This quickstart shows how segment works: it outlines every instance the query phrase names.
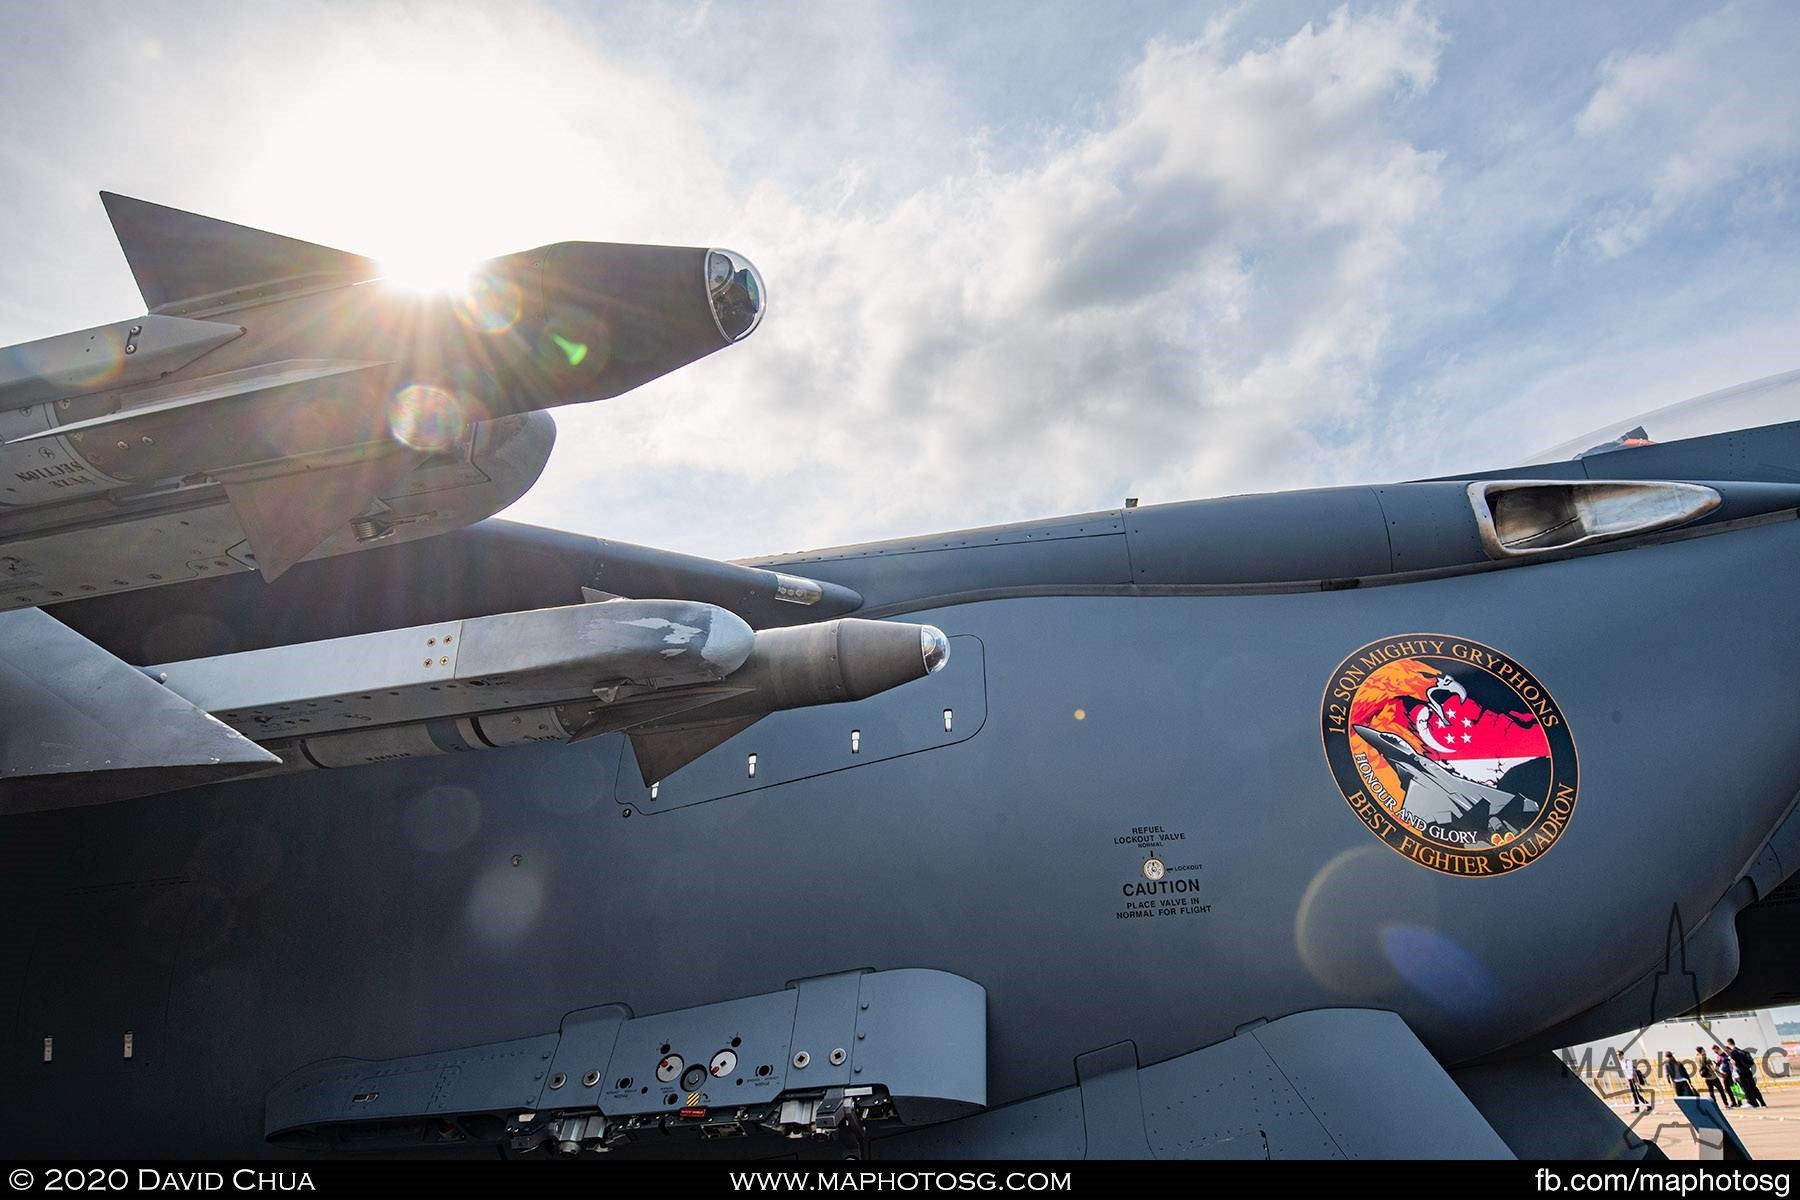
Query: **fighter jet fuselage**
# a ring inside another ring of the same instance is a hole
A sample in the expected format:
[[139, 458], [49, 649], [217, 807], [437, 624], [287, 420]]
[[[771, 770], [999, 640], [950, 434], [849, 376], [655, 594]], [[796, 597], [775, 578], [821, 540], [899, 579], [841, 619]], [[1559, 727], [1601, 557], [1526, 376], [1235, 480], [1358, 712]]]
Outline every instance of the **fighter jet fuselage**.
[[273, 582], [236, 573], [57, 605], [56, 653], [126, 663], [173, 715], [183, 703], [249, 747], [229, 780], [180, 778], [107, 805], [11, 778], [0, 871], [10, 913], [0, 1143], [56, 1155], [482, 1154], [950, 1157], [1619, 1154], [1643, 1149], [1548, 1051], [1693, 1010], [1739, 977], [1734, 1004], [1768, 1003], [1794, 984], [1784, 881], [1800, 861], [1800, 717], [1779, 701], [1800, 668], [1800, 635], [1779, 617], [1800, 585], [1800, 422], [1433, 480], [1147, 506], [727, 564], [499, 522], [299, 562]]

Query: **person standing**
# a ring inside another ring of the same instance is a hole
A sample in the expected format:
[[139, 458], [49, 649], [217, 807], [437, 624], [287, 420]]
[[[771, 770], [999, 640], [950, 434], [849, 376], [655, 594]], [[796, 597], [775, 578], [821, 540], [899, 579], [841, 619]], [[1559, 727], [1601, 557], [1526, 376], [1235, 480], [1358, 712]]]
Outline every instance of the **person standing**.
[[1747, 1050], [1737, 1046], [1734, 1039], [1728, 1039], [1726, 1044], [1729, 1055], [1737, 1069], [1737, 1079], [1744, 1093], [1746, 1102], [1755, 1107], [1767, 1107], [1766, 1099], [1762, 1095], [1756, 1081], [1756, 1070], [1754, 1056]]
[[1665, 1051], [1662, 1066], [1662, 1075], [1671, 1085], [1674, 1095], [1678, 1097], [1694, 1097], [1695, 1093], [1690, 1082], [1690, 1073], [1685, 1064], [1674, 1055], [1672, 1051]]
[[1620, 1051], [1614, 1050], [1614, 1055], [1630, 1089], [1634, 1113], [1639, 1112], [1644, 1105], [1641, 1086], [1644, 1081], [1643, 1076], [1634, 1061], [1627, 1060]]
[[1735, 1066], [1724, 1048], [1716, 1044], [1712, 1048], [1715, 1066], [1726, 1094], [1729, 1107], [1742, 1107], [1742, 1100], [1735, 1082]]
[[1729, 1092], [1722, 1086], [1716, 1066], [1703, 1047], [1696, 1046], [1696, 1065], [1711, 1100], [1718, 1103], [1728, 1098]]

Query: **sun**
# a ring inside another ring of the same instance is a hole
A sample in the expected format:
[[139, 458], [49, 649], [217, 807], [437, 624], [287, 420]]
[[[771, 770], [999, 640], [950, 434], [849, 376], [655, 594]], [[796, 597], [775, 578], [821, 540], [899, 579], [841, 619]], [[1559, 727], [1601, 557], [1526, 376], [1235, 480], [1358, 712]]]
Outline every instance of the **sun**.
[[460, 294], [468, 290], [470, 281], [478, 264], [470, 259], [432, 247], [423, 247], [418, 250], [387, 254], [378, 260], [383, 281], [398, 289], [421, 294], [449, 293]]

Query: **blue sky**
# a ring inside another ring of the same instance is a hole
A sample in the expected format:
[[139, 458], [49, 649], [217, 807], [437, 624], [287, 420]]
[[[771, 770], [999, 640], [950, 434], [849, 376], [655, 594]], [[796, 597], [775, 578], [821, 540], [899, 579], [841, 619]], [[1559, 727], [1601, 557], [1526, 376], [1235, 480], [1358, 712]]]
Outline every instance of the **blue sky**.
[[385, 258], [472, 258], [573, 238], [731, 245], [760, 264], [773, 295], [769, 319], [749, 341], [624, 398], [559, 412], [560, 444], [543, 480], [509, 516], [700, 553], [738, 556], [1112, 506], [1260, 489], [1403, 478], [1509, 461], [1618, 417], [1800, 365], [1799, 74], [1790, 66], [1800, 9], [1784, 3], [1676, 4], [729, 4], [29, 3], [1, 0], [0, 343], [25, 340], [142, 311], [94, 193], [104, 187]]

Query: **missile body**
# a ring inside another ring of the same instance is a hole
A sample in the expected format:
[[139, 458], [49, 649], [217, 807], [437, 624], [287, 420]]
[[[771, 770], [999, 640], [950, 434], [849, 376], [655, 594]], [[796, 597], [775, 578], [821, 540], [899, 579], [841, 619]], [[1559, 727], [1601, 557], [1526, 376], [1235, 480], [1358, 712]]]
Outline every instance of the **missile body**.
[[443, 450], [473, 422], [617, 395], [727, 345], [704, 282], [708, 249], [565, 243], [484, 262], [461, 290], [421, 295], [373, 279], [328, 290], [207, 310], [205, 320], [151, 316], [118, 326], [68, 336], [64, 347], [34, 343], [8, 350], [11, 374], [33, 391], [44, 391], [29, 364], [71, 358], [74, 345], [92, 343], [96, 355], [121, 357], [134, 342], [149, 362], [171, 365], [153, 377], [115, 384], [103, 369], [99, 388], [59, 388], [71, 394], [33, 404], [8, 424], [6, 466], [28, 462], [35, 442], [61, 443], [74, 466], [65, 485], [13, 493], [0, 503], [29, 505], [83, 491], [181, 478], [362, 449], [368, 455], [399, 447]]
[[[183, 565], [197, 559], [275, 577], [301, 558], [449, 528], [494, 512], [530, 486], [549, 452], [551, 426], [541, 410], [615, 396], [747, 336], [762, 315], [764, 292], [753, 267], [731, 252], [707, 249], [564, 242], [487, 261], [458, 289], [425, 295], [393, 286], [369, 259], [121, 197], [107, 197], [109, 210], [152, 312], [142, 317], [0, 350], [0, 554], [0, 607], [17, 605], [4, 586], [16, 580], [43, 584], [29, 601], [192, 578]], [[228, 505], [233, 519], [199, 540], [191, 523], [163, 522], [134, 536], [172, 541], [159, 578], [73, 579], [48, 567], [58, 537], [169, 509]], [[482, 427], [503, 423], [507, 442], [523, 431], [538, 454], [512, 456], [500, 481], [479, 466], [449, 486], [488, 487], [478, 501], [415, 507], [401, 522], [381, 519], [418, 470], [471, 460]]]
[[696, 601], [614, 601], [461, 620], [154, 666], [144, 670], [175, 693], [277, 754], [289, 768], [336, 767], [617, 732], [633, 735], [643, 769], [663, 777], [731, 734], [771, 712], [867, 698], [939, 670], [948, 659], [948, 641], [934, 626], [848, 618], [756, 632], [728, 610]]

